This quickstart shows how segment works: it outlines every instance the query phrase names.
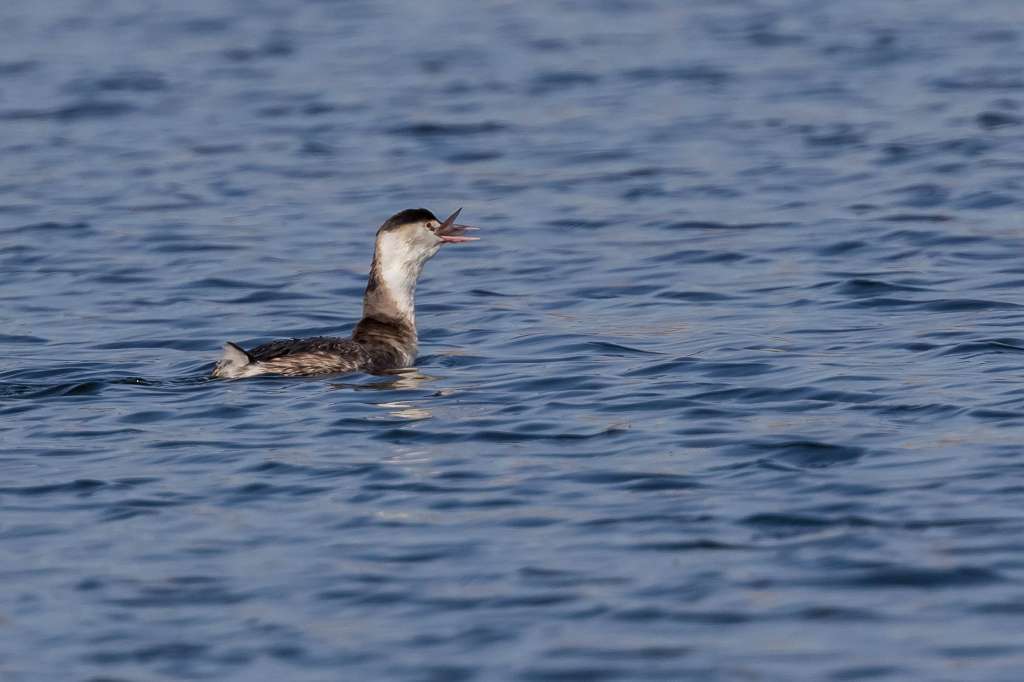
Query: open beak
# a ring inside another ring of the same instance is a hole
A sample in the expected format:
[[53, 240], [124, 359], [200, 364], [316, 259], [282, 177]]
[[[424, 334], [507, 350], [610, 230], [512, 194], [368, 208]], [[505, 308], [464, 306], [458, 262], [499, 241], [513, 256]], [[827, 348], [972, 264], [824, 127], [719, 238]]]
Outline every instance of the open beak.
[[478, 240], [478, 237], [463, 236], [465, 232], [478, 229], [478, 228], [466, 225], [456, 224], [455, 221], [461, 212], [461, 207], [452, 214], [435, 230], [435, 234], [443, 241], [449, 243], [458, 243]]

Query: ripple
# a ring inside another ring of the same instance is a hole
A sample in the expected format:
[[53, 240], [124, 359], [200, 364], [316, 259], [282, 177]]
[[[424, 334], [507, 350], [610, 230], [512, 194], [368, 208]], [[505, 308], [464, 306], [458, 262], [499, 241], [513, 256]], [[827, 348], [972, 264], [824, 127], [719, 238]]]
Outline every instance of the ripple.
[[0, 383], [0, 398], [36, 399], [54, 396], [76, 396], [95, 395], [101, 392], [105, 386], [107, 382], [93, 381], [51, 384], [47, 385], [41, 384], [24, 384]]
[[47, 495], [53, 493], [76, 493], [80, 495], [86, 495], [106, 485], [103, 481], [81, 479], [66, 483], [19, 487], [0, 487], [0, 495], [6, 494], [30, 496]]
[[841, 305], [848, 307], [859, 307], [885, 309], [911, 309], [922, 310], [940, 313], [951, 313], [967, 311], [999, 310], [1020, 308], [1020, 304], [1010, 302], [978, 299], [939, 299], [922, 301], [884, 296], [878, 296], [862, 299]]
[[979, 126], [984, 129], [996, 129], [1000, 128], [1024, 125], [1024, 118], [1017, 116], [1000, 112], [989, 112], [980, 113], [976, 119]]
[[647, 67], [627, 71], [624, 75], [627, 79], [644, 82], [677, 81], [701, 83], [714, 86], [721, 86], [735, 79], [735, 75], [725, 70], [708, 65], [692, 65], [663, 68]]
[[0, 62], [0, 77], [4, 77], [15, 76], [30, 72], [34, 70], [39, 66], [39, 62], [31, 60], [22, 60], [16, 61]]
[[562, 71], [558, 72], [548, 72], [539, 74], [532, 79], [529, 88], [529, 93], [533, 95], [544, 95], [555, 92], [562, 92], [573, 87], [593, 85], [600, 81], [600, 77], [594, 74], [576, 71]]
[[930, 85], [935, 89], [941, 91], [956, 91], [960, 90], [973, 91], [1000, 91], [1024, 89], [1024, 78], [1017, 69], [1007, 66], [1001, 67], [986, 67], [961, 71], [958, 75], [933, 79]]
[[843, 282], [838, 285], [836, 291], [842, 295], [859, 298], [864, 297], [871, 297], [890, 294], [903, 291], [927, 291], [927, 289], [915, 286], [903, 285], [866, 278], [854, 278]]
[[67, 89], [80, 94], [89, 95], [105, 92], [119, 92], [142, 93], [164, 91], [169, 87], [164, 77], [159, 73], [141, 70], [126, 70], [90, 80], [78, 80], [71, 83]]
[[792, 440], [775, 443], [754, 444], [744, 447], [741, 451], [764, 455], [775, 461], [803, 468], [823, 468], [854, 463], [867, 454], [867, 450], [861, 447], [833, 444], [815, 441], [800, 441]]
[[119, 101], [85, 100], [59, 108], [42, 110], [20, 109], [0, 111], [0, 120], [10, 121], [47, 119], [70, 123], [90, 119], [105, 119], [121, 117], [138, 111], [137, 107], [129, 102]]
[[[1019, 677], [1013, 618], [1024, 612], [1019, 583], [1024, 410], [1021, 205], [1024, 33], [1009, 20], [1012, 2], [996, 0], [968, 14], [941, 3], [673, 3], [663, 0], [485, 5], [441, 2], [412, 15], [372, 3], [208, 3], [186, 0], [127, 11], [128, 3], [3, 5], [6, 90], [0, 200], [3, 324], [0, 345], [0, 535], [13, 561], [1, 562], [0, 614], [14, 624], [0, 640], [4, 674], [13, 679], [264, 679], [449, 680], [934, 679], [938, 663], [954, 664], [961, 678]], [[484, 239], [471, 246], [441, 249], [417, 287], [418, 367], [395, 375], [217, 381], [207, 378], [222, 340], [348, 334], [356, 321], [377, 225], [401, 207], [462, 207]], [[893, 645], [892, 632], [915, 633], [911, 646]]]
[[892, 566], [846, 576], [834, 576], [827, 580], [827, 584], [839, 587], [862, 587], [875, 589], [894, 588], [949, 588], [991, 584], [1001, 581], [1002, 577], [996, 572], [982, 568], [966, 566], [937, 569], [899, 566]]
[[43, 233], [47, 234], [68, 232], [69, 233], [79, 233], [91, 229], [90, 224], [83, 222], [64, 223], [60, 222], [46, 221], [48, 222], [34, 223], [19, 226], [3, 231], [8, 234], [35, 233]]
[[956, 344], [942, 351], [942, 355], [959, 355], [972, 356], [983, 355], [993, 353], [1009, 353], [1024, 352], [1024, 346], [1018, 339], [1009, 339], [1005, 340], [995, 340], [979, 341]]
[[446, 137], [452, 136], [459, 137], [474, 135], [486, 135], [507, 130], [508, 126], [502, 123], [491, 121], [486, 121], [475, 123], [456, 123], [422, 122], [391, 128], [388, 132], [393, 135], [421, 138]]
[[576, 482], [614, 485], [626, 490], [645, 491], [680, 490], [701, 487], [699, 483], [687, 477], [668, 473], [651, 473], [612, 471], [590, 471], [561, 477], [565, 480]]
[[677, 230], [749, 230], [769, 228], [778, 228], [791, 227], [790, 223], [781, 222], [773, 223], [743, 223], [729, 224], [716, 222], [694, 221], [679, 221], [663, 225], [664, 229]]

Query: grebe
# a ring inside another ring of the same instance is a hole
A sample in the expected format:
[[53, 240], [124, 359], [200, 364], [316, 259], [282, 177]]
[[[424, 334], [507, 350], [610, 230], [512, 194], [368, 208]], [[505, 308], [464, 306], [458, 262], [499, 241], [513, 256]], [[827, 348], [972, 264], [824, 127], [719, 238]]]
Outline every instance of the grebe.
[[441, 223], [428, 209], [405, 209], [389, 218], [377, 231], [374, 254], [363, 301], [363, 314], [350, 339], [322, 337], [273, 341], [247, 351], [235, 343], [225, 342], [223, 356], [213, 370], [212, 377], [233, 379], [260, 375], [309, 376], [357, 372], [372, 373], [407, 367], [415, 360], [418, 340], [415, 326], [414, 297], [416, 284], [425, 263], [434, 256], [443, 244], [473, 241], [476, 237], [463, 236], [465, 232], [476, 228], [455, 223], [461, 208]]

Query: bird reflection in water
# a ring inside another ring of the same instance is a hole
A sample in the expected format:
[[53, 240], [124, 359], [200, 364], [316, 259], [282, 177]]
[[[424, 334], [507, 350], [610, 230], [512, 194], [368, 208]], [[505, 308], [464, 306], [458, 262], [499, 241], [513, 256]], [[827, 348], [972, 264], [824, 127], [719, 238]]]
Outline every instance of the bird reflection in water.
[[[339, 389], [347, 389], [357, 391], [373, 391], [410, 390], [420, 388], [425, 384], [437, 378], [422, 373], [414, 367], [393, 370], [380, 374], [382, 380], [362, 384], [348, 383], [332, 383], [330, 388]], [[378, 407], [385, 408], [390, 416], [411, 420], [420, 420], [432, 417], [432, 413], [428, 410], [414, 405], [406, 401], [389, 401], [374, 404]]]

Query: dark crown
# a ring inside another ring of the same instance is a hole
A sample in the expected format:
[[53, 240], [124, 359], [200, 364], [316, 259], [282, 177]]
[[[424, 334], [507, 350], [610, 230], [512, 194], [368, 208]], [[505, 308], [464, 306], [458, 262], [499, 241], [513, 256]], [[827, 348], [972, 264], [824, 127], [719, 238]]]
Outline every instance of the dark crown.
[[432, 221], [437, 221], [437, 219], [429, 210], [422, 208], [416, 209], [407, 209], [397, 213], [384, 222], [379, 231], [386, 231], [395, 229], [405, 224]]

